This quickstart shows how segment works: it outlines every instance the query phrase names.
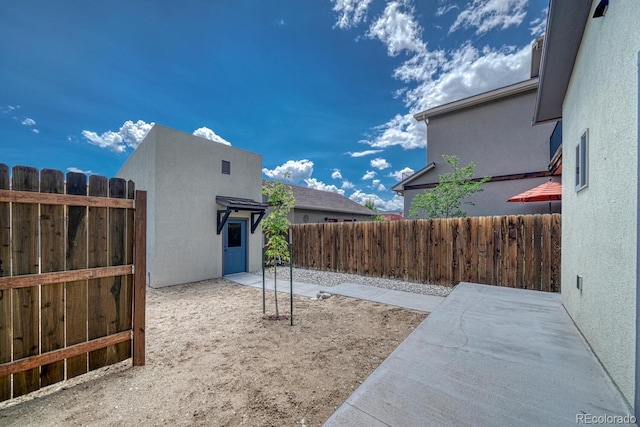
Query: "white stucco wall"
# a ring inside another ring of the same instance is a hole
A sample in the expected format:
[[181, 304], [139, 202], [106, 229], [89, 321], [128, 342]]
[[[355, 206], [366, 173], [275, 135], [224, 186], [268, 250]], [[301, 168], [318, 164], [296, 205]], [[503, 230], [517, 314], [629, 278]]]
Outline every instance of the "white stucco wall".
[[[222, 253], [223, 249], [222, 233], [216, 235], [216, 211], [224, 208], [215, 202], [216, 196], [234, 196], [260, 201], [262, 184], [261, 173], [262, 159], [260, 155], [211, 141], [161, 126], [156, 125], [117, 175], [136, 181], [137, 189], [142, 189], [138, 182], [153, 169], [153, 193], [148, 195], [149, 205], [154, 205], [153, 214], [149, 212], [150, 221], [154, 222], [148, 241], [151, 262], [148, 266], [150, 286], [159, 287], [219, 277], [223, 275]], [[247, 264], [249, 272], [260, 269], [261, 246], [261, 227], [257, 228], [254, 234], [250, 234], [250, 212], [240, 211], [231, 214], [230, 219], [235, 218], [247, 219]], [[145, 143], [154, 146], [154, 162], [147, 164], [150, 156], [146, 155]], [[230, 161], [231, 165], [231, 175], [221, 174], [222, 160]], [[143, 152], [136, 155], [142, 146]]]
[[[563, 172], [562, 277], [562, 297], [568, 311], [619, 388], [630, 403], [634, 402], [636, 292], [636, 269], [637, 191], [638, 169], [637, 145], [638, 91], [637, 60], [640, 47], [640, 1], [611, 2], [604, 18], [588, 20], [563, 107]], [[588, 187], [579, 192], [575, 192], [575, 144], [587, 128], [589, 135], [589, 176]], [[583, 276], [583, 292], [576, 289], [576, 275]]]

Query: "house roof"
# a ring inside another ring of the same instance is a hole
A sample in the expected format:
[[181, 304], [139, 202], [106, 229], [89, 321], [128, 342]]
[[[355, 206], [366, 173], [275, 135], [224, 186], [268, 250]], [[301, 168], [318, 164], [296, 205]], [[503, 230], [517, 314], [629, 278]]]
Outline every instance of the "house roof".
[[433, 169], [436, 167], [435, 161], [430, 163], [410, 176], [399, 182], [391, 188], [391, 190], [400, 193], [404, 191], [404, 186]]
[[392, 221], [399, 221], [404, 220], [404, 218], [401, 214], [395, 213], [381, 213], [380, 215], [384, 216], [387, 220]]
[[535, 106], [533, 123], [537, 124], [552, 121], [556, 121], [562, 118], [562, 105], [566, 93], [591, 7], [592, 2], [583, 0], [551, 0], [548, 15], [541, 63], [537, 97]]
[[308, 188], [299, 186], [292, 186], [294, 194], [296, 200], [294, 208], [324, 211], [332, 211], [346, 213], [351, 213], [365, 215], [376, 215], [374, 211], [342, 195], [336, 193]]
[[438, 106], [415, 114], [414, 118], [419, 121], [424, 121], [430, 118], [451, 112], [494, 101], [525, 92], [533, 90], [538, 86], [538, 78], [533, 78], [524, 81], [469, 97]]
[[356, 202], [351, 200], [344, 196], [336, 193], [313, 189], [306, 187], [292, 185], [293, 192], [295, 199], [294, 209], [304, 209], [320, 211], [330, 211], [344, 213], [366, 215], [374, 215], [377, 213]]

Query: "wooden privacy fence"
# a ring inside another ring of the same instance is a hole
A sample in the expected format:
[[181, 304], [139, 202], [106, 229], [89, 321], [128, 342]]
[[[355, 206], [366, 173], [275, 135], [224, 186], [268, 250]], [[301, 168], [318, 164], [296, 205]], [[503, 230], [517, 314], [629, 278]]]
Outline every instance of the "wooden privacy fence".
[[0, 164], [0, 401], [25, 394], [46, 386], [133, 357], [133, 365], [143, 365], [145, 360], [144, 330], [145, 320], [146, 192], [134, 190], [134, 182], [92, 175], [88, 181], [84, 174], [69, 172], [65, 179], [61, 171], [15, 166], [12, 170], [12, 189], [9, 184], [9, 171], [6, 165]]
[[464, 281], [510, 287], [556, 292], [560, 291], [560, 258], [561, 214], [546, 215], [502, 216], [400, 221], [300, 224], [292, 225], [295, 267], [340, 272], [448, 286]]

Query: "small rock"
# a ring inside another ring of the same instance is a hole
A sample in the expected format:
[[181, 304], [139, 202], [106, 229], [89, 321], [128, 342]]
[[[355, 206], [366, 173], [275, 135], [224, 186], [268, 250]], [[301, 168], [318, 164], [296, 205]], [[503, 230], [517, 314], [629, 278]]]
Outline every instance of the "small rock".
[[320, 299], [326, 299], [331, 297], [331, 294], [323, 292], [319, 292], [317, 295], [317, 298]]

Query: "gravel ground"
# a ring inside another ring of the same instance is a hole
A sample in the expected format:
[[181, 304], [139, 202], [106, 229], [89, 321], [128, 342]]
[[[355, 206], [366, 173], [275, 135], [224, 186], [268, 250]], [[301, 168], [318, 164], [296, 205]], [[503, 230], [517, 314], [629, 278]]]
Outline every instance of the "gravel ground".
[[[411, 292], [420, 294], [440, 296], [445, 297], [451, 292], [452, 288], [438, 285], [433, 285], [409, 282], [399, 280], [379, 278], [349, 274], [297, 268], [293, 268], [293, 276], [295, 282], [314, 284], [331, 287], [344, 283], [352, 283], [373, 286], [388, 289]], [[278, 277], [284, 279], [289, 279], [289, 267], [279, 267], [277, 271]], [[273, 278], [272, 272], [267, 271], [267, 277]], [[260, 271], [255, 274], [261, 274]]]

